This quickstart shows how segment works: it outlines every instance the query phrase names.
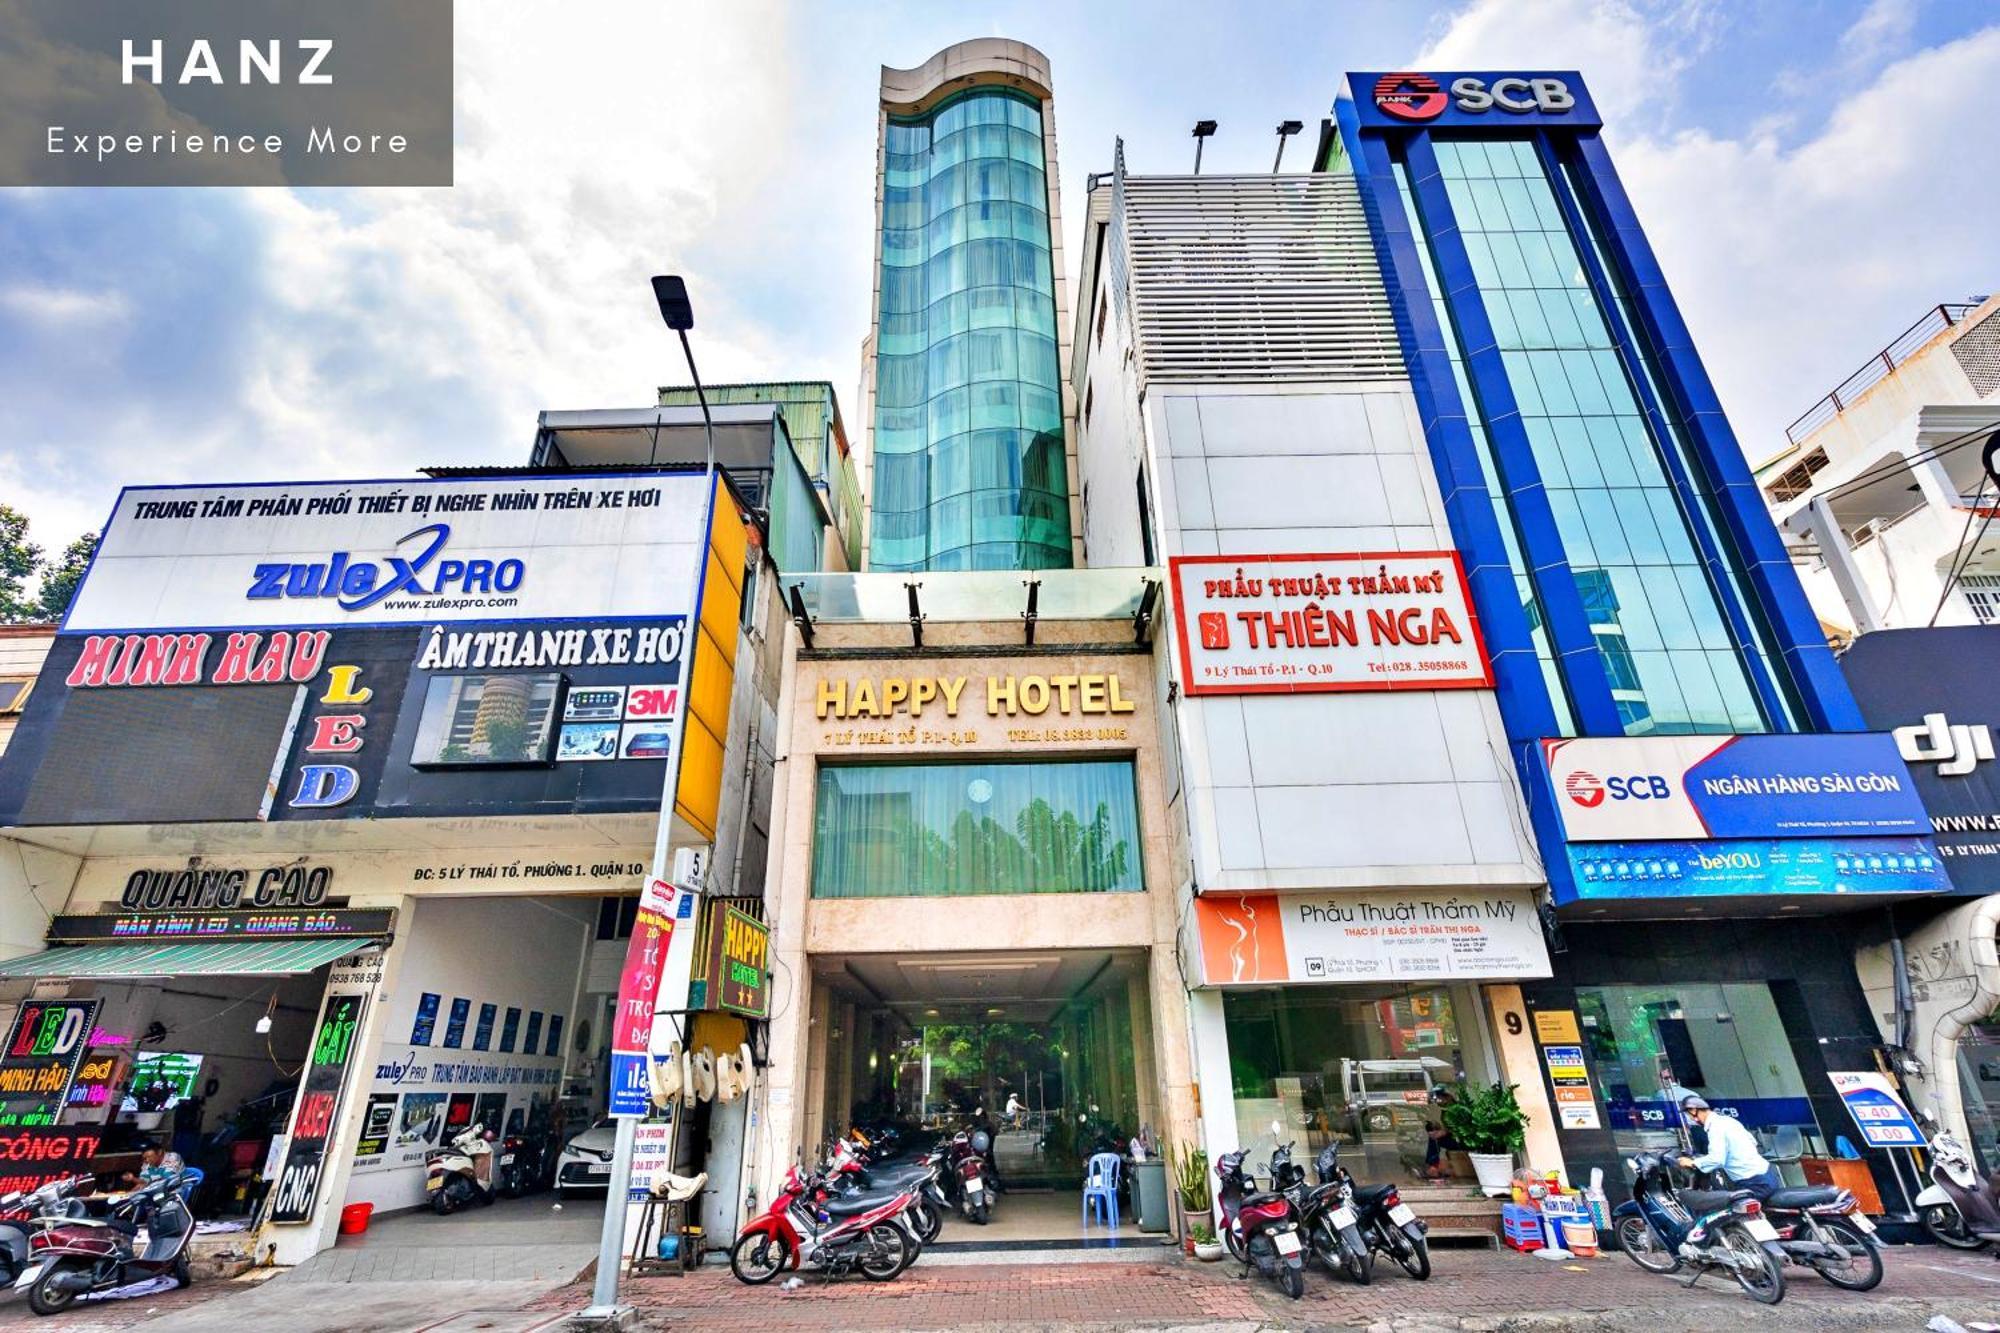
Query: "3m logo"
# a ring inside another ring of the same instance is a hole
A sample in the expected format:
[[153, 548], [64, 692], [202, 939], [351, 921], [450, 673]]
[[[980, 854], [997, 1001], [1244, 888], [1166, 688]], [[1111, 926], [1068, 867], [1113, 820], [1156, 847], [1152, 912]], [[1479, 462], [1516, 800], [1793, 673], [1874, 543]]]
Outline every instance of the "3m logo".
[[1201, 646], [1208, 650], [1223, 650], [1229, 648], [1229, 636], [1226, 614], [1221, 612], [1200, 612], [1198, 618]]
[[1566, 795], [1579, 806], [1589, 809], [1598, 807], [1605, 800], [1605, 789], [1596, 776], [1584, 770], [1577, 770], [1569, 774], [1564, 785]]
[[1448, 100], [1446, 93], [1437, 80], [1424, 73], [1401, 72], [1384, 75], [1375, 85], [1374, 98], [1376, 106], [1385, 113], [1400, 119], [1415, 122], [1432, 120], [1445, 110]]

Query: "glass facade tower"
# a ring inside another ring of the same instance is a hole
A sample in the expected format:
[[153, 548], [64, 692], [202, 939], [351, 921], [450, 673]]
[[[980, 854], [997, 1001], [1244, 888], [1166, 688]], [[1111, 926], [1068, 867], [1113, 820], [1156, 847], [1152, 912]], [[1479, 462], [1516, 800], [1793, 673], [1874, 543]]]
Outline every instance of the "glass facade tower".
[[869, 567], [880, 570], [1063, 568], [1072, 564], [1068, 479], [1043, 102], [1011, 87], [976, 86], [911, 114], [888, 113], [883, 130], [879, 303], [876, 314]]

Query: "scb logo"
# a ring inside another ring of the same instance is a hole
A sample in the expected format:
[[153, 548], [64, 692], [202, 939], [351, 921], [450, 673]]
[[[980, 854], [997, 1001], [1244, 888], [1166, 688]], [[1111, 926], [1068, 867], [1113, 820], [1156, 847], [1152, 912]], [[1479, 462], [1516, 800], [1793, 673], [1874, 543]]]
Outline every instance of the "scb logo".
[[1644, 775], [1612, 776], [1600, 783], [1595, 776], [1584, 770], [1574, 770], [1565, 780], [1564, 789], [1567, 796], [1576, 804], [1587, 809], [1594, 809], [1603, 803], [1607, 796], [1614, 801], [1645, 801], [1670, 799], [1674, 793], [1671, 785], [1660, 775]]

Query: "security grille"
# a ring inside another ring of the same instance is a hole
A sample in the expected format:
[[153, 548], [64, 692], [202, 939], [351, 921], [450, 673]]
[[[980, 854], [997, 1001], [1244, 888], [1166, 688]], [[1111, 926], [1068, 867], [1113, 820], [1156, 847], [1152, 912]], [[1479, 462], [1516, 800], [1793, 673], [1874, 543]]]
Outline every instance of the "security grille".
[[1120, 172], [1111, 241], [1114, 285], [1129, 281], [1141, 381], [1208, 382], [1296, 381], [1357, 382], [1405, 379], [1406, 372], [1359, 194], [1352, 177], [1336, 174], [1174, 177], [1128, 177]]
[[1976, 393], [1982, 398], [1990, 397], [2000, 385], [2000, 319], [1989, 313], [1976, 324], [1962, 332], [1951, 344], [1951, 350]]
[[2000, 624], [2000, 576], [1988, 575], [1964, 575], [1960, 581], [1960, 587], [1970, 608], [1978, 621], [1983, 624]]

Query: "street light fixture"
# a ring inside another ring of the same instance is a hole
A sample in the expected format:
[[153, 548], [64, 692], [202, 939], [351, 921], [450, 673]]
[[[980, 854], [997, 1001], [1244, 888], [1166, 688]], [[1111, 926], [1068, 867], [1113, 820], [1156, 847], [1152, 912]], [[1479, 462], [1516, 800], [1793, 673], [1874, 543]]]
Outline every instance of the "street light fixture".
[[1191, 132], [1198, 142], [1194, 168], [1194, 174], [1199, 174], [1205, 140], [1215, 134], [1219, 123], [1212, 119], [1198, 121]]
[[[663, 321], [679, 338], [703, 414], [709, 467], [713, 469], [715, 454], [712, 417], [691, 349], [687, 333], [694, 325], [692, 308], [684, 279], [678, 275], [656, 275], [650, 281]], [[657, 462], [658, 415], [656, 410], [656, 418], [651, 462]]]
[[1285, 120], [1278, 125], [1276, 131], [1278, 138], [1277, 154], [1274, 159], [1273, 174], [1278, 172], [1287, 143], [1290, 137], [1299, 133], [1303, 128], [1303, 123], [1298, 120]]

